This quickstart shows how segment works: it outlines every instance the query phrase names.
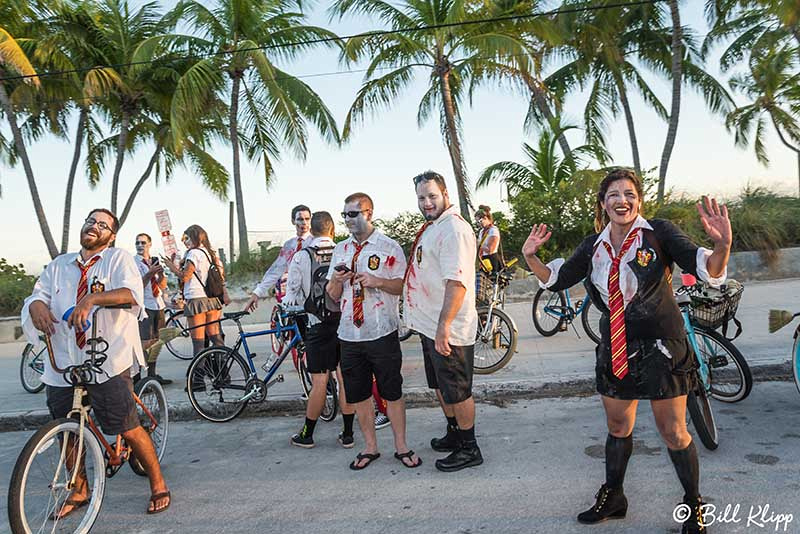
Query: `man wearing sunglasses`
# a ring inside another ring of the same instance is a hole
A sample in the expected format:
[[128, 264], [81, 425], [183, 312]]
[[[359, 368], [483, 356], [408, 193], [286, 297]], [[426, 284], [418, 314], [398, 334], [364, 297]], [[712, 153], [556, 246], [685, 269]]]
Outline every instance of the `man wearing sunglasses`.
[[285, 242], [277, 258], [265, 273], [261, 281], [253, 290], [244, 310], [251, 312], [257, 308], [259, 299], [266, 298], [274, 287], [276, 299], [280, 302], [283, 296], [282, 287], [285, 287], [289, 265], [295, 253], [301, 250], [310, 244], [313, 238], [310, 232], [312, 214], [309, 207], [301, 204], [293, 208], [291, 212], [291, 219], [296, 229], [296, 235]]
[[[105, 434], [112, 435], [121, 434], [149, 475], [151, 493], [147, 513], [160, 513], [170, 506], [171, 498], [162, 474], [154, 447], [149, 435], [140, 425], [133, 396], [132, 367], [145, 364], [138, 328], [138, 319], [144, 318], [144, 300], [142, 280], [133, 257], [125, 250], [108, 246], [116, 237], [119, 224], [115, 214], [105, 209], [95, 209], [90, 212], [81, 228], [79, 252], [60, 255], [49, 263], [35, 284], [32, 295], [25, 300], [21, 314], [24, 333], [31, 343], [38, 345], [40, 332], [50, 335], [56, 364], [60, 369], [87, 360], [89, 325], [95, 306], [130, 305], [129, 309], [103, 309], [96, 315], [97, 331], [107, 341], [106, 358], [93, 384], [87, 385], [88, 396], [95, 416]], [[73, 405], [73, 388], [45, 359], [42, 380], [46, 385], [47, 406], [54, 419], [66, 417]], [[74, 488], [54, 515], [60, 519], [88, 504], [91, 496], [85, 474], [78, 473]]]
[[[145, 233], [141, 233], [136, 236], [135, 243], [136, 254], [135, 259], [142, 278], [146, 318], [139, 322], [139, 328], [142, 344], [145, 351], [155, 344], [158, 339], [158, 333], [164, 324], [164, 310], [166, 306], [164, 298], [164, 293], [167, 287], [167, 279], [164, 275], [164, 270], [157, 257], [151, 256], [150, 252], [152, 244], [151, 237]], [[170, 384], [173, 380], [165, 379], [156, 373], [156, 360], [158, 352], [153, 356], [148, 356], [148, 375], [156, 379], [163, 385]]]
[[413, 243], [404, 286], [404, 319], [407, 327], [420, 333], [428, 388], [434, 389], [447, 420], [447, 431], [444, 437], [431, 439], [431, 447], [438, 452], [451, 452], [447, 457], [436, 461], [436, 467], [445, 473], [483, 464], [482, 455], [475, 438], [475, 408], [472, 389], [474, 346], [478, 323], [475, 301], [475, 274], [476, 240], [471, 225], [460, 216], [457, 206], [451, 205], [444, 177], [429, 170], [413, 179], [419, 207], [426, 221]]
[[380, 394], [387, 401], [387, 411], [394, 435], [395, 458], [408, 468], [418, 467], [423, 462], [406, 444], [405, 406], [402, 394], [402, 355], [398, 334], [398, 297], [401, 293], [406, 263], [403, 251], [399, 244], [373, 227], [373, 201], [364, 193], [353, 193], [346, 198], [342, 216], [352, 237], [336, 244], [327, 277], [329, 281], [325, 289], [333, 300], [340, 303], [341, 317], [337, 332], [341, 345], [341, 366], [347, 403], [354, 405], [361, 430], [365, 440], [365, 448], [349, 466], [354, 470], [364, 469], [379, 456], [374, 420], [374, 407], [372, 399], [373, 374]]

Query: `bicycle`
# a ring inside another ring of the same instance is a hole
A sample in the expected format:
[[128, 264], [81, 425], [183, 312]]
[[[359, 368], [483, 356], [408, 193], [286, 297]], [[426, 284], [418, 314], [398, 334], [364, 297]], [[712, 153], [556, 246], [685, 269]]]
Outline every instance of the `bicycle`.
[[46, 358], [47, 348], [44, 344], [38, 351], [33, 344], [28, 343], [23, 350], [20, 363], [20, 379], [23, 387], [27, 392], [35, 394], [43, 390], [45, 385], [41, 380], [44, 370], [44, 359]]
[[[146, 471], [122, 437], [118, 434], [111, 445], [97, 426], [90, 414], [90, 406], [85, 403], [86, 385], [93, 382], [99, 374], [105, 372], [100, 368], [106, 358], [107, 342], [96, 334], [96, 314], [101, 309], [121, 309], [129, 306], [108, 306], [94, 311], [91, 338], [87, 340], [89, 358], [82, 363], [61, 369], [56, 365], [49, 336], [45, 337], [50, 365], [74, 386], [73, 405], [67, 417], [51, 421], [38, 430], [27, 442], [17, 459], [12, 473], [8, 496], [9, 520], [13, 534], [40, 532], [63, 532], [88, 533], [98, 517], [104, 496], [106, 478], [112, 478], [126, 461], [137, 475], [147, 476]], [[134, 396], [140, 421], [152, 440], [159, 462], [163, 457], [166, 447], [169, 420], [166, 397], [160, 384], [154, 378], [144, 378], [135, 384]], [[79, 472], [84, 476], [91, 492], [88, 505], [77, 508], [62, 519], [56, 516], [75, 487]]]
[[186, 361], [191, 360], [194, 356], [190, 333], [190, 329], [184, 326], [184, 314], [183, 309], [165, 308], [165, 327], [178, 329], [178, 335], [165, 343], [167, 350], [174, 356], [179, 359]]
[[[769, 315], [769, 332], [774, 333], [788, 324], [798, 317], [800, 317], [800, 313], [794, 313], [784, 310], [770, 310]], [[792, 369], [794, 381], [799, 393], [800, 391], [800, 325], [799, 323], [793, 334], [793, 344], [790, 362]]]
[[540, 287], [533, 300], [532, 307], [532, 318], [535, 328], [542, 336], [549, 337], [554, 335], [558, 332], [567, 330], [568, 325], [573, 325], [576, 335], [580, 336], [572, 323], [580, 315], [583, 328], [589, 338], [597, 344], [601, 343], [600, 338], [599, 322], [602, 315], [599, 309], [594, 306], [588, 293], [577, 308], [573, 307], [568, 289], [556, 293]]
[[[237, 340], [233, 347], [211, 347], [199, 353], [191, 363], [187, 375], [187, 390], [191, 404], [201, 417], [212, 422], [227, 422], [240, 415], [248, 403], [259, 403], [265, 400], [269, 387], [277, 382], [284, 382], [283, 374], [277, 375], [277, 370], [292, 350], [296, 348], [299, 353], [297, 371], [300, 382], [307, 395], [311, 392], [311, 377], [305, 363], [305, 352], [296, 317], [303, 311], [283, 308], [275, 328], [254, 332], [244, 332], [240, 319], [250, 312], [244, 311], [223, 314], [223, 319], [235, 321], [239, 331]], [[260, 367], [267, 372], [264, 379], [259, 379], [253, 360], [255, 354], [251, 352], [247, 342], [248, 338], [268, 335], [281, 336], [290, 332], [291, 338], [277, 357], [270, 358]], [[331, 422], [336, 416], [338, 409], [338, 392], [335, 378], [332, 374], [328, 380], [326, 401], [320, 419]], [[238, 350], [243, 346], [246, 359]]]
[[479, 326], [476, 335], [475, 351], [473, 365], [473, 369], [476, 374], [491, 374], [504, 367], [509, 362], [516, 350], [518, 339], [518, 333], [516, 325], [512, 318], [500, 308], [504, 301], [505, 290], [512, 279], [511, 269], [517, 260], [513, 259], [496, 273], [491, 273], [492, 291], [486, 306], [479, 306], [477, 310]]

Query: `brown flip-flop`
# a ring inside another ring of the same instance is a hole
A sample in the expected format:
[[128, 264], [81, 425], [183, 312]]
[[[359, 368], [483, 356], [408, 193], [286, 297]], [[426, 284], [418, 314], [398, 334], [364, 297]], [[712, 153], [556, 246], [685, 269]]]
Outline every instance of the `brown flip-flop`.
[[[146, 513], [149, 515], [160, 513], [166, 510], [170, 507], [171, 503], [171, 496], [170, 491], [166, 491], [151, 495], [149, 502], [153, 504], [154, 510], [147, 509]], [[162, 508], [158, 509], [155, 508], [156, 502], [164, 497], [168, 498], [167, 505]]]
[[[351, 462], [350, 466], [349, 466], [351, 470], [360, 470], [364, 469], [369, 466], [372, 462], [380, 457], [380, 453], [371, 454], [369, 453], [359, 453], [357, 456], [355, 461]], [[367, 463], [361, 466], [358, 465], [359, 461], [366, 459], [369, 461]]]
[[[86, 497], [88, 498], [82, 500], [68, 499], [64, 502], [59, 511], [58, 515], [56, 517], [56, 512], [51, 513], [49, 519], [52, 521], [59, 520], [63, 519], [67, 517], [77, 510], [89, 504], [91, 497]], [[73, 506], [66, 514], [61, 514], [61, 511], [67, 506]]]

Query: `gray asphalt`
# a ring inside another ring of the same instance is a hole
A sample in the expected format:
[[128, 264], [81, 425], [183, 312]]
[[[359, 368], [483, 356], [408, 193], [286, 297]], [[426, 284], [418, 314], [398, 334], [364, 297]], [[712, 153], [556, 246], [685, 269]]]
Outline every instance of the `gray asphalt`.
[[[289, 437], [302, 422], [297, 416], [245, 419], [218, 425], [200, 421], [172, 424], [163, 467], [175, 499], [170, 511], [154, 516], [146, 516], [147, 482], [126, 468], [108, 482], [103, 508], [93, 533], [229, 533], [252, 532], [294, 534], [325, 532], [365, 534], [450, 533], [674, 533], [680, 530], [671, 513], [683, 494], [646, 404], [640, 406], [634, 438], [635, 447], [625, 486], [630, 505], [627, 519], [593, 527], [578, 525], [573, 516], [593, 503], [593, 496], [603, 479], [603, 445], [606, 434], [600, 401], [596, 397], [545, 399], [478, 406], [477, 431], [486, 461], [483, 466], [451, 474], [438, 473], [432, 464], [437, 456], [426, 444], [443, 429], [443, 419], [437, 408], [409, 409], [409, 444], [426, 462], [416, 471], [404, 468], [393, 458], [390, 429], [378, 431], [382, 457], [361, 473], [346, 468], [359, 449], [343, 450], [335, 442], [340, 423], [320, 424], [316, 433], [317, 447], [308, 451], [289, 446]], [[715, 452], [700, 447], [701, 488], [707, 500], [721, 509], [739, 504], [738, 522], [711, 525], [709, 533], [800, 532], [800, 395], [791, 382], [757, 383], [750, 397], [736, 406], [714, 402], [722, 444]], [[0, 433], [0, 490], [5, 493], [15, 457], [32, 432]], [[748, 525], [748, 516], [768, 504], [767, 522]], [[774, 524], [780, 514], [792, 514], [789, 524]], [[0, 508], [0, 530], [7, 528], [6, 509]]]

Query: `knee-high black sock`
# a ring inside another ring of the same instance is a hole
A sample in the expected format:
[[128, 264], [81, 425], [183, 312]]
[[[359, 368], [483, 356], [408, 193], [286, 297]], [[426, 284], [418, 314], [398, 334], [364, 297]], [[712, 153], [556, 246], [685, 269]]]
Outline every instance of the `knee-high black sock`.
[[455, 430], [458, 429], [458, 424], [455, 416], [451, 417], [446, 417], [448, 424], [448, 432], [451, 429]]
[[148, 377], [152, 377], [156, 375], [156, 363], [154, 360], [153, 362], [148, 364], [148, 370], [147, 375]]
[[216, 346], [222, 346], [224, 345], [224, 341], [223, 337], [219, 334], [218, 334], [210, 336], [211, 345]]
[[699, 498], [699, 460], [697, 450], [693, 442], [691, 442], [688, 447], [682, 450], [676, 450], [668, 449], [668, 452], [674, 466], [679, 479], [684, 489], [686, 498], [692, 500]]
[[193, 352], [195, 356], [205, 348], [205, 340], [203, 339], [198, 339], [192, 338]]
[[628, 461], [632, 453], [633, 445], [632, 434], [624, 438], [618, 438], [608, 433], [605, 449], [606, 463], [606, 485], [612, 489], [622, 489]]
[[343, 434], [351, 436], [353, 435], [353, 426], [355, 414], [343, 414]]

